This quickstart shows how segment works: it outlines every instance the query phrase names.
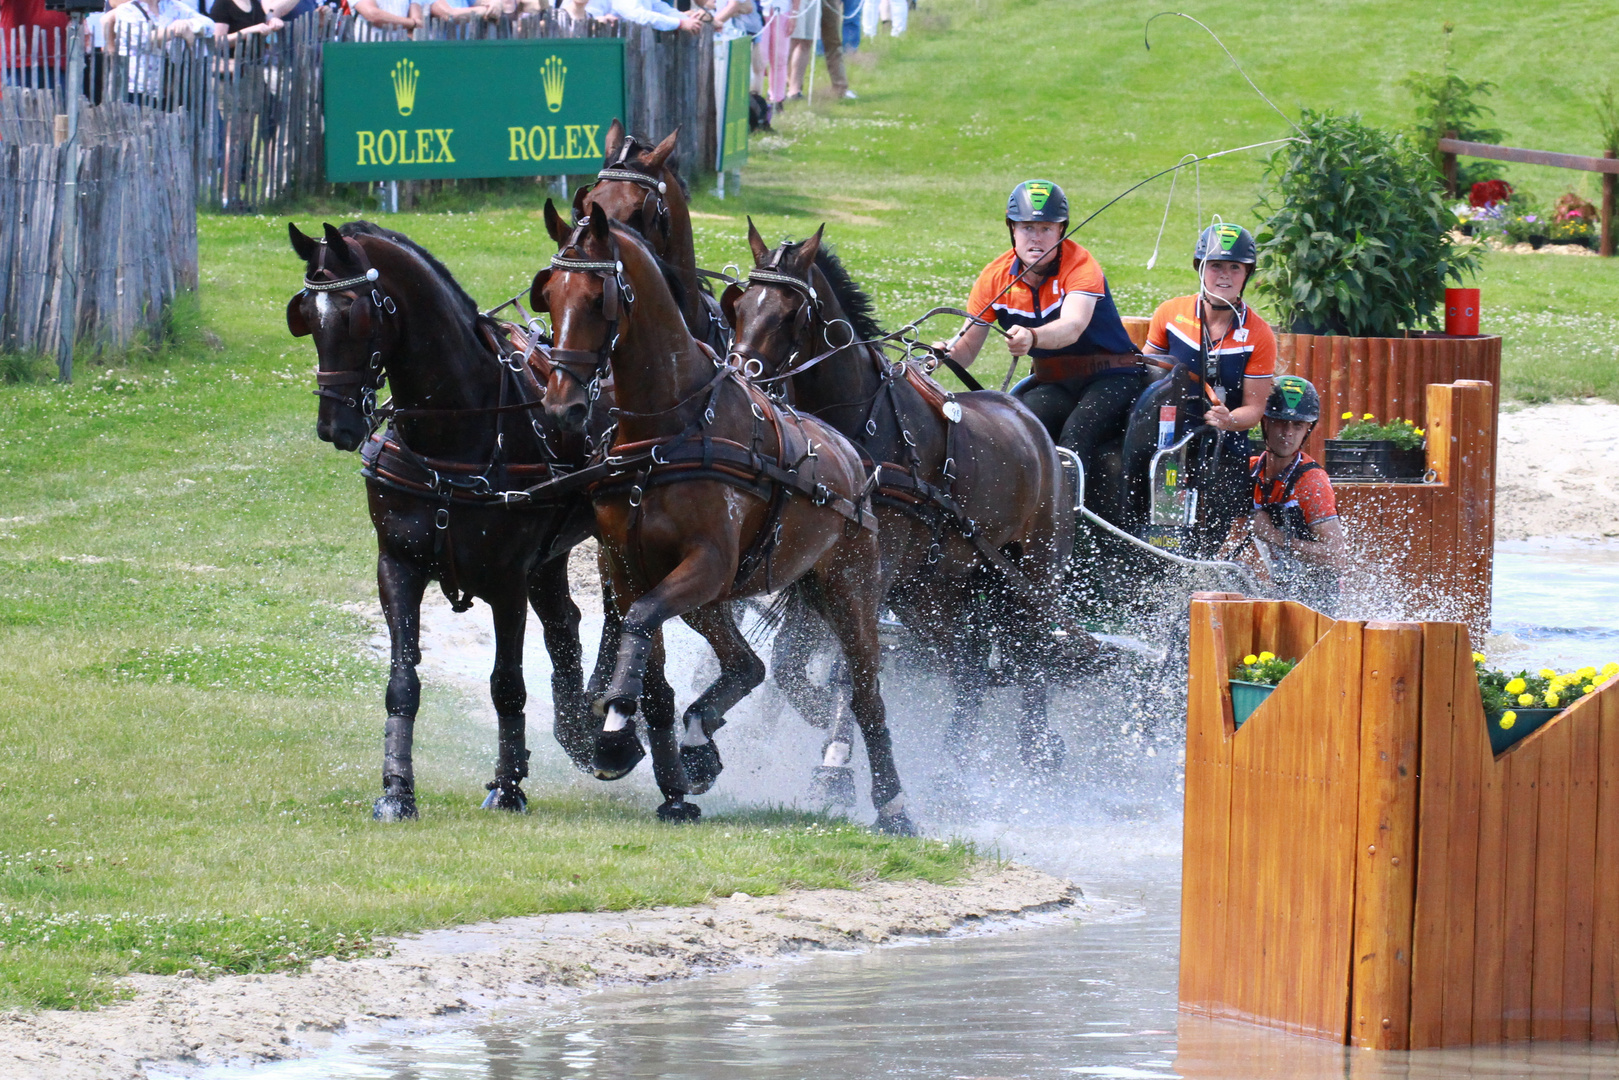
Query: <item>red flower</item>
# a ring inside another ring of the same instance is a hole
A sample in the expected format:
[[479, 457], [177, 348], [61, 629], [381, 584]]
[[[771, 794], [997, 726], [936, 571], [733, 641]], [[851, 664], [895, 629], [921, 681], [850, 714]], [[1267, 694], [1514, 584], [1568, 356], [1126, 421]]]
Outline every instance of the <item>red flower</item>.
[[1500, 202], [1504, 202], [1510, 198], [1513, 190], [1510, 184], [1502, 180], [1492, 180], [1473, 184], [1470, 191], [1470, 204], [1475, 207], [1483, 207]]

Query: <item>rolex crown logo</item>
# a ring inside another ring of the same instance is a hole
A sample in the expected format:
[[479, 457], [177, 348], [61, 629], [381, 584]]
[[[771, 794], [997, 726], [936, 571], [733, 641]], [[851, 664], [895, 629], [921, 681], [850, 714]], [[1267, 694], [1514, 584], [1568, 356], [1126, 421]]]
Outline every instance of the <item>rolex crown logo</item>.
[[562, 109], [567, 69], [561, 58], [554, 54], [546, 59], [541, 66], [542, 84], [548, 110], [554, 114]]
[[413, 62], [407, 59], [402, 59], [394, 66], [391, 77], [398, 109], [401, 116], [409, 116], [413, 111], [417, 85], [419, 77], [419, 70]]

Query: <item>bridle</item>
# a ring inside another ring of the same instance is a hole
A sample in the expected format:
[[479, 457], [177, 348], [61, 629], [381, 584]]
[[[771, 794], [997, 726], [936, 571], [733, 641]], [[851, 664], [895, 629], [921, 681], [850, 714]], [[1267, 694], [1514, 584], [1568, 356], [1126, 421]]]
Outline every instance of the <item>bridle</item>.
[[[329, 247], [324, 239], [319, 241], [315, 275], [326, 275], [322, 280], [307, 274], [302, 281], [305, 293], [336, 293], [349, 296], [348, 322], [351, 338], [358, 331], [364, 334], [370, 357], [366, 367], [333, 371], [317, 370], [315, 395], [358, 409], [368, 421], [375, 415], [377, 406], [377, 394], [387, 377], [379, 340], [382, 334], [381, 315], [392, 316], [398, 312], [394, 300], [377, 286], [379, 271], [371, 264], [358, 244], [347, 248], [363, 270], [359, 276], [341, 279], [324, 266]], [[360, 290], [367, 288], [370, 296], [362, 296]], [[356, 320], [361, 320], [364, 326], [357, 326]]]
[[655, 224], [666, 243], [671, 225], [670, 210], [665, 198], [668, 183], [653, 176], [625, 167], [629, 162], [630, 156], [639, 145], [632, 136], [627, 136], [613, 163], [597, 173], [597, 182], [627, 182], [643, 188], [646, 192], [642, 205], [643, 221]]
[[[779, 270], [781, 259], [789, 249], [785, 246], [777, 250], [768, 267], [752, 269], [744, 284], [749, 289], [755, 284], [783, 288], [803, 299], [794, 312], [791, 327], [791, 350], [779, 373], [768, 377], [764, 376], [765, 365], [761, 357], [749, 356], [734, 350], [732, 354], [744, 374], [757, 383], [766, 386], [785, 381], [810, 366], [844, 349], [859, 343], [852, 326], [842, 319], [833, 320], [848, 325], [850, 341], [840, 346], [834, 346], [830, 340], [821, 299], [816, 288], [807, 280]], [[831, 351], [819, 355], [809, 364], [800, 366], [796, 363], [801, 355], [814, 349], [814, 328], [822, 327], [822, 338]]]
[[606, 324], [602, 345], [596, 350], [584, 350], [551, 348], [551, 363], [585, 390], [592, 407], [600, 395], [602, 378], [608, 368], [619, 337], [619, 325], [624, 312], [635, 300], [634, 289], [626, 278], [616, 239], [609, 234], [607, 240], [612, 257], [609, 261], [565, 257], [564, 253], [577, 247], [591, 220], [587, 216], [578, 223], [568, 241], [550, 261], [550, 268], [568, 273], [583, 273], [598, 275], [603, 280], [602, 314]]

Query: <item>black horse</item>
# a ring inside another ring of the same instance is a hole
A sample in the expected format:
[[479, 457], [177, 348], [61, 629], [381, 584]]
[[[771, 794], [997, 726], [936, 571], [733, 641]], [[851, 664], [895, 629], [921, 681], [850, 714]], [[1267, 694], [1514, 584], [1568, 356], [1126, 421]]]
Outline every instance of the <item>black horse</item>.
[[[520, 782], [529, 774], [522, 655], [528, 604], [539, 617], [553, 665], [552, 688], [556, 737], [575, 765], [588, 771], [595, 731], [583, 685], [578, 610], [569, 595], [566, 552], [592, 533], [593, 515], [587, 498], [540, 505], [509, 505], [507, 494], [545, 480], [557, 465], [583, 460], [584, 439], [558, 430], [546, 417], [540, 390], [548, 374], [543, 349], [523, 349], [502, 325], [484, 316], [438, 260], [404, 235], [358, 220], [313, 239], [289, 224], [292, 247], [305, 262], [305, 287], [287, 304], [287, 324], [293, 336], [313, 336], [319, 358], [317, 435], [345, 452], [363, 447], [368, 503], [378, 542], [378, 583], [392, 644], [384, 745], [383, 792], [373, 810], [379, 821], [416, 817], [411, 749], [419, 698], [419, 608], [427, 584], [435, 578], [458, 611], [481, 598], [492, 608], [497, 650], [489, 685], [499, 721], [498, 759], [485, 808], [521, 811], [527, 806]], [[375, 396], [385, 379], [392, 393], [386, 430], [376, 431]]]

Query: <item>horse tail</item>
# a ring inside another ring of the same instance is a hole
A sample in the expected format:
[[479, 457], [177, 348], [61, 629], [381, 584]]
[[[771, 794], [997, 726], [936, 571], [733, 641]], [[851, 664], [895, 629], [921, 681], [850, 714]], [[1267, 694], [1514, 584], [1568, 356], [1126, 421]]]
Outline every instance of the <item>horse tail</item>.
[[788, 607], [797, 588], [796, 584], [782, 589], [771, 598], [768, 604], [756, 609], [757, 615], [755, 623], [745, 634], [746, 640], [755, 647], [762, 645], [766, 640], [772, 638], [785, 620]]

